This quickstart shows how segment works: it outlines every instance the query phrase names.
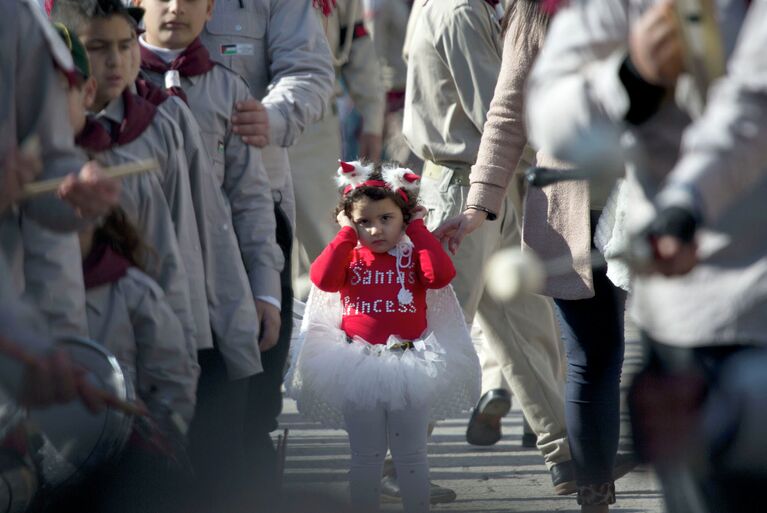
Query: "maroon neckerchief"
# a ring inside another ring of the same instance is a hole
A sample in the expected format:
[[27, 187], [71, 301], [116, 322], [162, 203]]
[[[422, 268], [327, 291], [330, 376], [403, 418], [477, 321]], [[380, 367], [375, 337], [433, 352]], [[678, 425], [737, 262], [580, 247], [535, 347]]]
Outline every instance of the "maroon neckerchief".
[[[177, 70], [181, 76], [187, 77], [201, 75], [208, 72], [213, 68], [215, 64], [211, 59], [208, 51], [198, 37], [171, 63], [167, 63], [152, 51], [142, 45], [140, 47], [141, 56], [142, 62], [141, 67], [146, 70], [164, 74], [168, 71], [173, 70]], [[186, 93], [179, 87], [172, 87], [165, 90], [171, 95], [178, 96], [187, 102]]]
[[83, 130], [76, 138], [76, 145], [93, 152], [99, 152], [107, 150], [115, 146], [120, 146], [130, 143], [141, 135], [151, 123], [156, 112], [156, 106], [126, 89], [122, 95], [124, 112], [123, 120], [118, 125], [110, 120], [111, 130], [107, 130], [102, 123], [89, 115]]
[[82, 264], [85, 288], [88, 289], [115, 282], [122, 278], [133, 265], [129, 260], [116, 252], [108, 245], [102, 243], [92, 248], [88, 256], [84, 259]]
[[150, 80], [143, 78], [140, 75], [135, 82], [137, 95], [153, 104], [153, 105], [158, 106], [171, 96], [163, 89]]

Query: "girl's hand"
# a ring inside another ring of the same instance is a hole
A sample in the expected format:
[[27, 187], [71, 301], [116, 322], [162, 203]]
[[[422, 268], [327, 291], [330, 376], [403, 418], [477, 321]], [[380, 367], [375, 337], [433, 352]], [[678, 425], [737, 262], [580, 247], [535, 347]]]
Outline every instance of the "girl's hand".
[[356, 229], [356, 228], [353, 222], [346, 214], [342, 209], [338, 214], [336, 218], [338, 224], [342, 227], [350, 227]]
[[423, 220], [428, 213], [428, 209], [422, 205], [418, 205], [412, 212], [411, 215], [410, 222], [412, 222], [419, 219]]

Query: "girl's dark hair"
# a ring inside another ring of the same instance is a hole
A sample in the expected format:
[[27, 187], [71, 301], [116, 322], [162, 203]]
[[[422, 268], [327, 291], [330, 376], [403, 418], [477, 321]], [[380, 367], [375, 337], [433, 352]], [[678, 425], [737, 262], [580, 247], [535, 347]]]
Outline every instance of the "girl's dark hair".
[[102, 244], [107, 245], [114, 251], [127, 259], [135, 266], [146, 273], [150, 257], [154, 252], [143, 240], [135, 227], [121, 208], [117, 207], [105, 218], [103, 224], [94, 230], [93, 241], [93, 247]]
[[510, 37], [514, 37], [516, 43], [520, 37], [524, 37], [530, 33], [524, 27], [540, 27], [544, 29], [540, 33], [545, 33], [551, 17], [543, 7], [543, 3], [539, 0], [513, 0], [507, 8], [502, 21], [502, 33], [505, 37], [513, 21], [517, 21], [517, 25], [521, 29], [514, 32]]
[[[374, 186], [361, 186], [354, 189], [340, 199], [339, 203], [335, 210], [335, 217], [342, 211], [350, 218], [354, 203], [365, 197], [375, 201], [382, 200], [388, 198], [392, 200], [401, 209], [405, 223], [409, 222], [413, 211], [417, 206], [418, 195], [416, 191], [404, 191], [409, 199], [405, 201], [401, 194], [384, 187]], [[376, 170], [370, 175], [369, 180], [383, 180], [380, 170]]]

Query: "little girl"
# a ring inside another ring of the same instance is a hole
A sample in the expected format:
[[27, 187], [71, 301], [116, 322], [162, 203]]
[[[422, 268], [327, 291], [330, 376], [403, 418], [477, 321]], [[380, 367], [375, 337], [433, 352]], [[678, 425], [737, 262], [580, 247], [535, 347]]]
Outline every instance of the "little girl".
[[351, 455], [350, 490], [355, 511], [378, 511], [382, 467], [387, 448], [391, 450], [401, 489], [404, 510], [408, 513], [424, 512], [429, 510], [429, 478], [426, 452], [428, 423], [469, 409], [479, 394], [479, 365], [462, 314], [449, 284], [456, 272], [448, 255], [424, 225], [425, 209], [417, 205], [418, 177], [406, 169], [385, 166], [380, 173], [358, 162], [340, 164], [337, 180], [344, 192], [336, 212], [341, 229], [312, 265], [310, 275], [313, 284], [302, 326], [302, 334], [288, 381], [289, 394], [296, 399], [300, 413], [331, 427], [344, 427], [349, 435]]

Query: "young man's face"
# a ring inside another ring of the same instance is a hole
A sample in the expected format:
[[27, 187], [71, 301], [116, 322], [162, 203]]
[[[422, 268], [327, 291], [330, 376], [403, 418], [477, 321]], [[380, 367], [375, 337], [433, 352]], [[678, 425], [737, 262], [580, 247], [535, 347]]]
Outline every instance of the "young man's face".
[[123, 15], [113, 15], [107, 18], [98, 18], [92, 20], [84, 26], [79, 35], [88, 53], [92, 75], [97, 84], [96, 98], [94, 104], [94, 110], [101, 110], [112, 100], [120, 96], [131, 81], [133, 48], [137, 43], [135, 30], [132, 24]]
[[168, 49], [182, 49], [187, 47], [202, 31], [207, 20], [211, 17], [213, 6], [213, 0], [134, 0], [135, 4], [146, 9], [143, 19], [146, 30], [144, 37], [149, 44]]

